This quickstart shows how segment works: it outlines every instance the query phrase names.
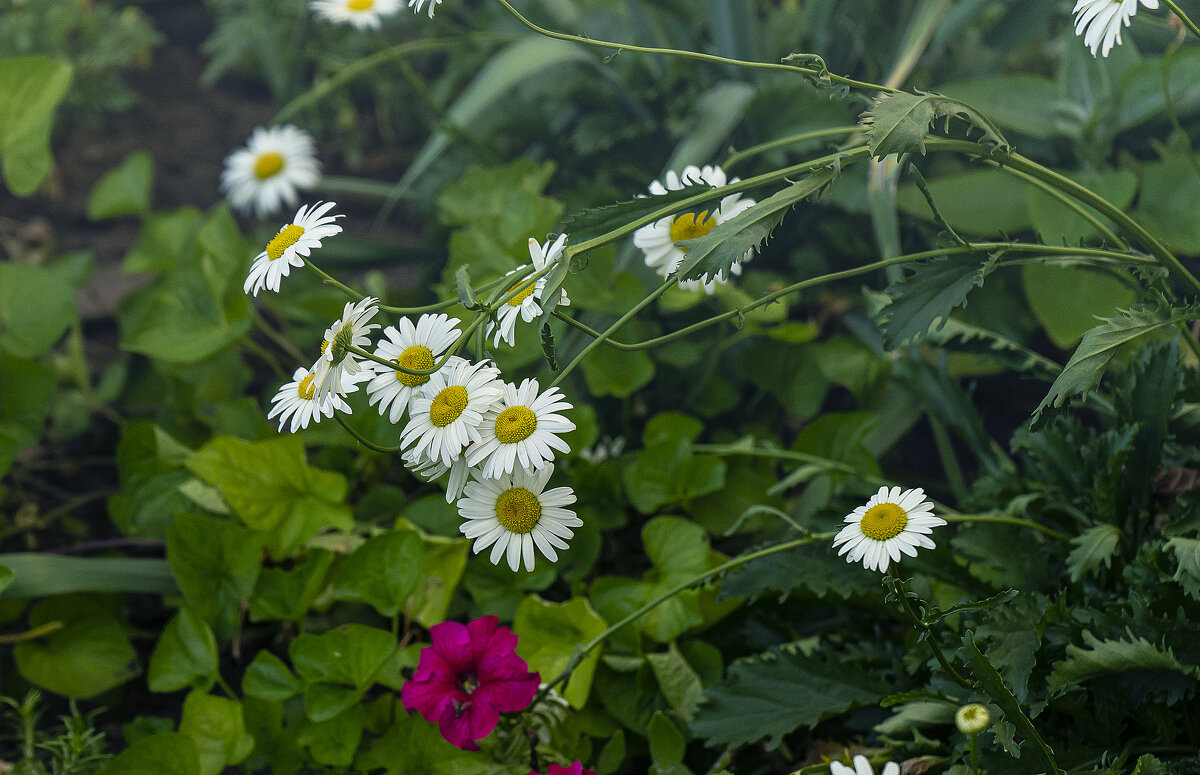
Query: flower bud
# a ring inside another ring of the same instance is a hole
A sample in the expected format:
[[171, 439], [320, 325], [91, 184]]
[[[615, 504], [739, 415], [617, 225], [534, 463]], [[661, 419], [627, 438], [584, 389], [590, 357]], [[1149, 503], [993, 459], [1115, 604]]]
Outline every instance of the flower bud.
[[955, 722], [959, 731], [964, 734], [976, 734], [986, 729], [990, 721], [990, 714], [985, 706], [978, 704], [968, 704], [959, 708], [955, 715]]

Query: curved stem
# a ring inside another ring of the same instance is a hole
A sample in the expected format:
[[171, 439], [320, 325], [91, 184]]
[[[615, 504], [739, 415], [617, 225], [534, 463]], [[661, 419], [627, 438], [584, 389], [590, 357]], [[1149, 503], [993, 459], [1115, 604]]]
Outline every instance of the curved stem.
[[0, 644], [14, 644], [43, 637], [51, 634], [61, 629], [65, 626], [63, 621], [59, 620], [53, 620], [26, 631], [18, 633], [0, 635]]
[[335, 412], [334, 418], [343, 428], [347, 432], [353, 437], [362, 445], [374, 451], [387, 454], [398, 453], [402, 447], [398, 446], [382, 446], [374, 443], [367, 439], [354, 429], [350, 427], [342, 417], [340, 413]]
[[306, 257], [302, 257], [306, 266], [319, 275], [325, 283], [335, 286], [357, 301], [362, 300], [366, 296], [347, 286], [331, 276]]
[[1022, 527], [1031, 528], [1057, 540], [1070, 543], [1070, 537], [1056, 530], [1029, 520], [1001, 515], [977, 514], [964, 514], [951, 512], [943, 514], [943, 518], [948, 522], [962, 523], [971, 522], [986, 522], [1012, 525]]
[[1164, 4], [1175, 14], [1193, 35], [1200, 39], [1200, 28], [1190, 18], [1173, 0], [1163, 0]]
[[731, 147], [729, 155], [720, 165], [727, 171], [739, 162], [747, 158], [781, 147], [810, 140], [841, 136], [861, 132], [863, 127], [857, 126], [839, 127], [808, 131], [758, 144], [739, 151]]
[[735, 59], [692, 51], [641, 46], [630, 44], [612, 42], [556, 32], [536, 25], [521, 14], [506, 0], [498, 0], [517, 20], [530, 30], [550, 38], [567, 41], [589, 46], [627, 51], [674, 56], [727, 65], [759, 69], [788, 71], [818, 79], [827, 78], [834, 83], [857, 88], [893, 92], [897, 90], [832, 74], [826, 70], [821, 70], [787, 64], [756, 62]]
[[1037, 187], [1069, 208], [1086, 220], [1106, 239], [1124, 249], [1128, 249], [1128, 245], [1100, 219], [1084, 206], [1056, 188], [1034, 176], [1018, 170], [1008, 168], [1001, 164], [995, 164], [998, 168], [1027, 182]]
[[924, 631], [924, 637], [936, 659], [949, 676], [953, 680], [962, 687], [970, 690], [972, 686], [949, 662], [945, 656], [927, 624], [919, 617], [912, 607], [908, 591], [903, 581], [897, 578], [893, 578], [892, 583], [894, 591], [899, 598], [905, 612], [913, 624]]

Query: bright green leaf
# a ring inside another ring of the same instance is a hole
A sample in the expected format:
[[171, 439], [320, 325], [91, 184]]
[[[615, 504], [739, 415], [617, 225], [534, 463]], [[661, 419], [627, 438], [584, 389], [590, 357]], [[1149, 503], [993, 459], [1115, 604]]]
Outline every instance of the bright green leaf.
[[681, 719], [690, 723], [703, 697], [703, 687], [700, 677], [672, 642], [667, 651], [648, 654], [646, 658], [652, 669], [664, 695]]
[[353, 761], [362, 737], [365, 715], [364, 706], [356, 703], [346, 711], [328, 720], [321, 722], [308, 721], [296, 734], [296, 741], [305, 748], [318, 763], [333, 767], [347, 768]]
[[218, 666], [218, 655], [215, 637], [205, 620], [189, 608], [184, 607], [167, 624], [151, 657], [147, 675], [150, 690], [156, 692], [171, 692], [190, 687], [206, 692], [212, 686]]
[[[594, 611], [587, 598], [576, 598], [564, 603], [552, 603], [530, 594], [518, 607], [513, 623], [513, 629], [519, 636], [517, 652], [528, 664], [531, 670], [539, 672], [545, 681], [562, 672], [567, 666], [575, 650], [604, 631], [607, 625], [604, 619]], [[593, 677], [600, 655], [600, 650], [596, 649], [576, 666], [564, 690], [560, 687], [564, 697], [576, 708], [584, 708], [590, 692]]]
[[939, 118], [959, 117], [970, 123], [972, 129], [981, 132], [980, 141], [992, 144], [1003, 149], [1010, 148], [1008, 143], [998, 129], [988, 118], [960, 100], [929, 93], [890, 92], [880, 95], [872, 108], [863, 114], [862, 122], [867, 129], [867, 142], [873, 157], [880, 158], [893, 154], [915, 152], [925, 153], [925, 139], [929, 134], [932, 123]]
[[242, 705], [238, 701], [210, 695], [195, 689], [185, 699], [178, 731], [192, 738], [195, 743], [199, 757], [201, 775], [217, 775], [228, 766], [235, 765], [246, 759], [253, 750], [255, 740], [246, 733]]
[[375, 674], [391, 656], [396, 646], [395, 638], [386, 631], [360, 624], [347, 624], [318, 635], [306, 633], [299, 635], [289, 647], [289, 653], [296, 672], [309, 682], [323, 682], [349, 685], [359, 691], [365, 690]]
[[1109, 524], [1099, 524], [1089, 528], [1081, 534], [1071, 539], [1071, 544], [1075, 547], [1068, 556], [1067, 560], [1071, 581], [1078, 582], [1084, 575], [1095, 572], [1102, 565], [1106, 568], [1110, 567], [1112, 558], [1117, 552], [1123, 534], [1118, 528]]
[[1064, 349], [1074, 346], [1082, 335], [1095, 325], [1097, 316], [1110, 313], [1115, 309], [1126, 309], [1136, 300], [1134, 289], [1114, 276], [1080, 267], [1057, 264], [1028, 264], [1022, 267], [1022, 278], [1026, 297], [1035, 316], [1057, 346]]
[[384, 616], [390, 617], [406, 607], [407, 601], [417, 587], [423, 552], [423, 543], [416, 533], [409, 531], [397, 531], [377, 535], [367, 540], [346, 559], [333, 583], [332, 593], [335, 600], [348, 600], [370, 604]]
[[21, 358], [36, 358], [46, 353], [60, 338], [76, 317], [72, 288], [51, 270], [30, 264], [8, 262], [0, 264], [0, 350]]
[[58, 694], [85, 700], [128, 681], [140, 672], [137, 656], [124, 629], [118, 621], [93, 599], [83, 595], [71, 595], [48, 598], [35, 605], [29, 615], [29, 628], [60, 625], [45, 637], [18, 643], [13, 650], [18, 671], [28, 681]]
[[137, 151], [128, 155], [120, 165], [104, 174], [91, 190], [87, 203], [87, 217], [93, 221], [116, 217], [148, 214], [150, 207], [150, 198], [153, 179], [153, 162], [149, 154], [143, 151]]
[[160, 732], [137, 740], [105, 765], [99, 775], [201, 775], [200, 762], [196, 745], [191, 737], [177, 732]]
[[286, 700], [300, 692], [302, 687], [300, 680], [296, 677], [283, 661], [270, 652], [263, 650], [258, 653], [252, 663], [248, 666], [243, 679], [242, 689], [245, 694], [267, 700], [278, 701]]
[[17, 196], [28, 196], [36, 190], [50, 170], [52, 162], [49, 143], [53, 112], [65, 94], [72, 78], [71, 64], [51, 60], [41, 55], [0, 59], [0, 93], [6, 96], [0, 106], [0, 165], [6, 186]]
[[240, 605], [250, 597], [260, 570], [263, 547], [261, 536], [229, 520], [193, 514], [179, 514], [167, 529], [167, 556], [180, 588], [196, 610], [212, 625], [219, 638], [232, 637], [238, 627]]

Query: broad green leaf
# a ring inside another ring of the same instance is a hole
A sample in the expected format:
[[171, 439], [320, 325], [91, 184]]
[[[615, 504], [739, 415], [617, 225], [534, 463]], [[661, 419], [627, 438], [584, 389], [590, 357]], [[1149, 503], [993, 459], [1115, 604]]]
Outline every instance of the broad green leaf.
[[1200, 50], [1184, 47], [1172, 57], [1169, 67], [1161, 59], [1147, 59], [1137, 62], [1123, 72], [1116, 86], [1113, 103], [1104, 117], [1112, 123], [1114, 133], [1137, 125], [1163, 115], [1167, 106], [1164, 91], [1168, 87], [1171, 97], [1171, 107], [1178, 116], [1187, 115], [1200, 105]]
[[243, 678], [242, 689], [245, 694], [267, 700], [279, 701], [288, 699], [301, 691], [303, 685], [282, 660], [266, 650], [262, 650], [255, 657], [253, 661], [248, 667]]
[[972, 129], [982, 133], [980, 140], [1004, 149], [1010, 147], [998, 128], [985, 116], [960, 100], [931, 93], [910, 94], [901, 92], [884, 94], [877, 98], [873, 107], [862, 115], [862, 123], [867, 129], [867, 144], [873, 156], [879, 158], [892, 154], [915, 152], [925, 153], [925, 138], [929, 135], [931, 124], [938, 118], [960, 117], [966, 120]]
[[72, 78], [72, 68], [70, 64], [35, 55], [0, 60], [0, 93], [6, 96], [0, 106], [0, 158], [5, 184], [15, 195], [24, 197], [34, 193], [51, 168], [52, 162], [49, 143], [53, 112], [65, 94]]
[[156, 692], [171, 692], [191, 687], [206, 692], [213, 685], [218, 667], [218, 655], [215, 637], [204, 619], [185, 606], [167, 624], [151, 656], [147, 676], [150, 690]]
[[174, 210], [165, 210], [149, 213], [143, 218], [138, 240], [124, 256], [121, 267], [124, 273], [149, 273], [169, 270], [188, 255], [195, 239], [203, 217], [201, 211], [193, 207], [185, 207]]
[[109, 512], [114, 522], [124, 535], [164, 539], [167, 524], [181, 511], [190, 507], [179, 487], [190, 477], [183, 466], [191, 451], [159, 427], [147, 421], [123, 424], [117, 450], [117, 466], [121, 484], [120, 491], [109, 499]]
[[12, 583], [14, 576], [13, 571], [6, 566], [0, 564], [0, 594], [2, 594]]
[[150, 198], [153, 179], [153, 162], [148, 152], [138, 151], [128, 155], [120, 165], [104, 174], [91, 190], [87, 203], [87, 217], [93, 221], [116, 217], [148, 214], [150, 207]]
[[418, 576], [419, 580], [413, 598], [415, 617], [423, 626], [429, 627], [446, 619], [452, 599], [465, 570], [471, 542], [464, 539], [448, 539], [435, 536], [423, 536], [424, 545]]
[[45, 626], [55, 628], [46, 637], [20, 642], [13, 649], [18, 672], [28, 681], [47, 690], [69, 697], [86, 699], [125, 683], [140, 672], [137, 656], [124, 629], [118, 621], [93, 599], [81, 594], [47, 598], [30, 609], [29, 629]]
[[648, 654], [646, 658], [654, 673], [664, 696], [681, 719], [685, 722], [691, 722], [703, 696], [703, 687], [700, 677], [672, 642], [667, 651]]
[[210, 695], [194, 689], [185, 699], [178, 731], [192, 738], [195, 743], [199, 757], [201, 775], [217, 775], [228, 767], [244, 761], [253, 750], [255, 740], [246, 733], [242, 706], [238, 701]]
[[1033, 413], [1034, 423], [1038, 422], [1045, 408], [1060, 407], [1068, 398], [1085, 395], [1098, 387], [1108, 364], [1122, 347], [1159, 333], [1165, 329], [1196, 317], [1196, 309], [1190, 307], [1174, 308], [1161, 299], [1156, 302], [1136, 305], [1127, 310], [1121, 310], [1111, 317], [1103, 319], [1101, 324], [1087, 331], [1063, 371], [1055, 380], [1048, 393]]
[[647, 445], [623, 471], [623, 478], [630, 500], [638, 510], [644, 513], [652, 513], [667, 505], [687, 502], [691, 499], [718, 491], [724, 484], [725, 462], [714, 456], [692, 455], [690, 443], [684, 439], [665, 439]]
[[167, 556], [180, 589], [194, 607], [210, 624], [219, 638], [231, 638], [238, 628], [240, 606], [251, 597], [260, 569], [263, 546], [261, 536], [229, 520], [193, 514], [179, 514], [167, 529]]
[[106, 764], [100, 771], [100, 775], [201, 775], [200, 762], [196, 745], [190, 736], [176, 732], [160, 732], [137, 740]]
[[[562, 672], [578, 648], [604, 631], [607, 625], [604, 619], [594, 611], [586, 598], [574, 598], [564, 603], [547, 602], [536, 595], [529, 595], [518, 607], [512, 627], [519, 637], [517, 652], [528, 663], [530, 670], [540, 673], [544, 682]], [[563, 695], [576, 709], [582, 709], [586, 704], [601, 651], [598, 647], [576, 666], [564, 689], [559, 687]]]
[[597, 772], [614, 772], [618, 770], [625, 757], [626, 746], [624, 729], [618, 729], [609, 738], [601, 750], [596, 762]]
[[972, 105], [997, 124], [1024, 135], [1040, 139], [1046, 139], [1057, 136], [1072, 136], [1078, 132], [1079, 119], [1074, 119], [1070, 110], [1073, 105], [1061, 96], [1057, 85], [1051, 79], [1027, 73], [1008, 73], [1001, 75], [956, 81], [938, 86], [938, 92]]
[[1076, 685], [1099, 676], [1136, 670], [1149, 671], [1174, 671], [1193, 678], [1200, 678], [1200, 667], [1180, 664], [1170, 648], [1157, 646], [1143, 638], [1129, 634], [1129, 640], [1101, 640], [1085, 629], [1082, 635], [1083, 647], [1068, 643], [1066, 650], [1066, 658], [1053, 664], [1051, 672], [1047, 679], [1047, 688], [1052, 696], [1059, 694]]
[[705, 236], [683, 241], [679, 245], [687, 248], [686, 256], [675, 273], [682, 279], [698, 279], [705, 275], [712, 277], [723, 271], [728, 276], [732, 264], [741, 261], [747, 251], [760, 247], [786, 215], [790, 209], [831, 183], [839, 174], [832, 170], [820, 170], [761, 201], [729, 220], [717, 225]]
[[797, 650], [786, 649], [735, 662], [722, 682], [705, 690], [706, 701], [700, 708], [690, 726], [691, 731], [712, 746], [749, 744], [767, 737], [767, 750], [777, 749], [784, 736], [801, 727], [812, 727], [823, 720], [854, 708], [876, 704], [891, 688], [884, 680], [859, 670], [849, 670], [837, 663], [836, 656], [819, 650], [810, 657]]
[[436, 725], [428, 723], [417, 714], [400, 714], [396, 721], [379, 737], [374, 739], [360, 750], [354, 762], [356, 772], [372, 772], [381, 770], [388, 775], [497, 775], [503, 768], [477, 753], [461, 750], [443, 739]]
[[306, 617], [320, 594], [327, 588], [329, 571], [335, 559], [335, 553], [322, 549], [310, 549], [303, 560], [294, 564], [290, 570], [275, 567], [265, 568], [261, 571], [250, 602], [249, 614], [251, 621], [278, 620], [300, 622]]
[[78, 592], [129, 592], [159, 595], [169, 595], [178, 593], [169, 565], [161, 559], [110, 557], [75, 557], [33, 552], [0, 554], [0, 563], [9, 568], [15, 575], [7, 589], [0, 591], [0, 597], [15, 598], [41, 597]]
[[[1036, 187], [1029, 187], [1027, 199], [1031, 220], [1043, 243], [1049, 245], [1076, 245], [1099, 236], [1098, 230], [1082, 216], [1056, 198]], [[1132, 202], [1138, 186], [1138, 178], [1132, 171], [1124, 169], [1107, 169], [1095, 172], [1074, 171], [1062, 173], [1095, 192], [1119, 208], [1126, 209]], [[1102, 222], [1109, 222], [1093, 210], [1084, 206], [1088, 210], [1098, 216]]]
[[375, 674], [391, 656], [396, 646], [395, 638], [389, 632], [360, 624], [347, 624], [318, 635], [305, 633], [298, 636], [289, 647], [289, 655], [297, 673], [309, 683], [321, 682], [347, 685], [361, 692], [369, 686]]
[[1200, 174], [1192, 164], [1199, 156], [1193, 155], [1190, 160], [1182, 152], [1167, 153], [1162, 160], [1141, 165], [1139, 169], [1141, 184], [1133, 217], [1172, 250], [1195, 256], [1200, 254], [1200, 223], [1194, 217], [1194, 209], [1187, 206], [1200, 196]]
[[60, 338], [77, 316], [73, 298], [73, 289], [65, 283], [59, 275], [49, 269], [29, 264], [7, 262], [0, 264], [0, 351], [22, 358], [36, 358], [46, 353]]
[[1143, 754], [1137, 760], [1132, 775], [1170, 775], [1170, 772], [1164, 763], [1151, 754]]
[[651, 757], [654, 765], [651, 770], [651, 775], [665, 775], [676, 772], [673, 765], [681, 765], [686, 749], [686, 742], [682, 733], [672, 720], [665, 715], [661, 710], [653, 715], [647, 730], [647, 740], [649, 744]]
[[822, 375], [817, 363], [817, 348], [810, 346], [757, 339], [744, 349], [740, 361], [740, 371], [752, 384], [775, 397], [789, 415], [799, 420], [808, 420], [818, 412], [830, 388], [830, 382]]
[[333, 583], [332, 595], [335, 600], [345, 600], [368, 603], [387, 618], [406, 608], [408, 599], [417, 587], [423, 552], [421, 537], [412, 531], [397, 531], [381, 534], [370, 538], [345, 560]]
[[[968, 169], [927, 179], [927, 188], [931, 198], [948, 225], [963, 235], [1000, 236], [1007, 240], [1009, 235], [1033, 229], [1033, 225], [1027, 201], [1029, 184], [999, 169]], [[927, 201], [915, 185], [906, 183], [897, 190], [896, 205], [901, 212], [933, 222], [934, 218]]]
[[296, 739], [299, 745], [305, 748], [318, 763], [332, 767], [347, 768], [352, 762], [361, 742], [366, 712], [361, 704], [356, 703], [346, 711], [328, 720], [320, 722], [308, 721], [296, 732]]
[[651, 382], [656, 372], [654, 362], [642, 351], [622, 351], [603, 346], [593, 350], [581, 365], [590, 394], [595, 397], [612, 396], [618, 398], [627, 398]]
[[22, 449], [41, 440], [46, 417], [53, 399], [57, 382], [54, 373], [47, 367], [39, 362], [0, 354], [0, 478], [6, 473]]
[[1106, 568], [1110, 567], [1112, 558], [1118, 550], [1122, 536], [1121, 530], [1111, 524], [1099, 524], [1091, 527], [1079, 535], [1071, 539], [1071, 544], [1075, 547], [1068, 556], [1067, 560], [1071, 581], [1078, 582], [1083, 576], [1097, 571], [1102, 564]]
[[934, 327], [940, 328], [947, 321], [952, 310], [963, 305], [970, 291], [983, 283], [984, 279], [995, 267], [998, 256], [977, 253], [931, 260], [915, 266], [910, 274], [887, 288], [891, 301], [880, 313], [884, 320], [884, 335], [888, 348], [895, 348], [903, 344], [917, 341]]
[[1127, 309], [1136, 299], [1136, 292], [1131, 286], [1110, 274], [1093, 271], [1087, 268], [1057, 264], [1028, 264], [1022, 267], [1022, 278], [1026, 297], [1035, 316], [1053, 342], [1060, 348], [1066, 349], [1075, 345], [1086, 331], [1094, 326], [1098, 315], [1109, 314], [1115, 309]]

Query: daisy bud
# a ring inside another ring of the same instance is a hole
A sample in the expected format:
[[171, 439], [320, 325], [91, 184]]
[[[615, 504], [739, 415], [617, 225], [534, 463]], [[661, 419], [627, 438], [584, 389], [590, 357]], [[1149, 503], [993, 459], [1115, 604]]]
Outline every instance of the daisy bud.
[[985, 706], [973, 703], [960, 707], [955, 715], [955, 722], [959, 731], [966, 735], [978, 734], [988, 727], [990, 720], [990, 714]]

